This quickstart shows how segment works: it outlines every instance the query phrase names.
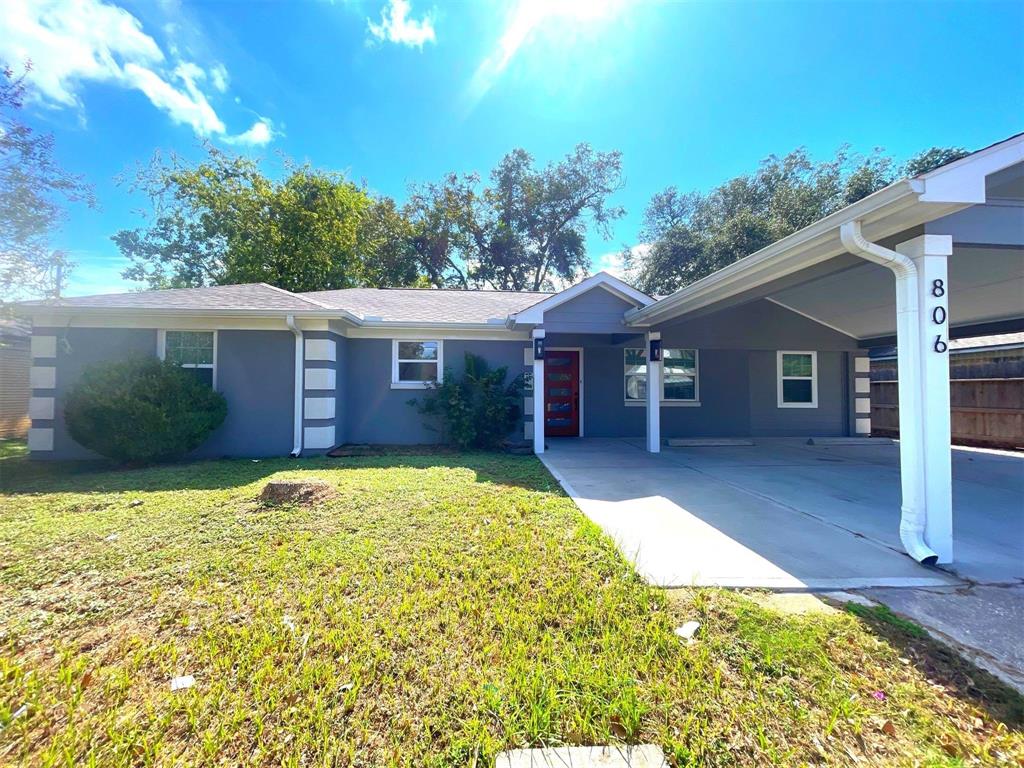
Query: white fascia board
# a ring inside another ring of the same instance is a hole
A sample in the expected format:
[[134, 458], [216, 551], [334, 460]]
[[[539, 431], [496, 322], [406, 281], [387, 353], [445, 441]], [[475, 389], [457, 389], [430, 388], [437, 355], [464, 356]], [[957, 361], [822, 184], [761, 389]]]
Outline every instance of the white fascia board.
[[986, 202], [986, 176], [1024, 161], [1024, 133], [973, 153], [959, 160], [936, 169], [919, 177], [924, 187], [919, 198], [921, 202], [940, 203], [959, 203], [982, 204]]
[[517, 325], [539, 325], [543, 322], [544, 313], [593, 289], [600, 287], [628, 301], [647, 307], [655, 302], [654, 298], [634, 288], [618, 278], [606, 272], [599, 272], [572, 286], [527, 308], [509, 316], [509, 323]]
[[15, 304], [15, 310], [30, 315], [45, 313], [70, 315], [87, 314], [120, 315], [145, 313], [149, 315], [174, 316], [229, 317], [284, 317], [288, 315], [299, 317], [325, 317], [334, 318], [351, 314], [343, 310], [327, 309], [290, 310], [276, 309], [159, 308], [147, 307], [116, 307], [76, 306], [52, 304]]
[[434, 338], [446, 340], [478, 340], [503, 341], [530, 340], [529, 330], [509, 330], [504, 325], [442, 324], [430, 324], [418, 325], [406, 323], [397, 323], [382, 326], [347, 328], [338, 333], [347, 338], [361, 339], [391, 339], [396, 338], [411, 339]]

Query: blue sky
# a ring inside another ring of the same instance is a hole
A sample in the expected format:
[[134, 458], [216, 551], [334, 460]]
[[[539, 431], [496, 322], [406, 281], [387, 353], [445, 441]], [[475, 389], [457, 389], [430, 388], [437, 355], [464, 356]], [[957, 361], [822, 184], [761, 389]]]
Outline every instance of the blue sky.
[[596, 269], [624, 244], [635, 244], [644, 206], [652, 194], [669, 185], [702, 190], [755, 167], [763, 157], [803, 146], [822, 159], [846, 141], [863, 153], [880, 146], [901, 159], [933, 145], [977, 148], [1024, 129], [1024, 3], [902, 3], [892, 2], [662, 3], [615, 0], [512, 0], [494, 3], [393, 0], [276, 3], [73, 0], [7, 0], [0, 22], [0, 61], [33, 60], [28, 122], [55, 135], [60, 162], [95, 185], [101, 211], [73, 209], [55, 241], [79, 263], [67, 292], [81, 294], [128, 289], [118, 275], [125, 266], [109, 236], [140, 221], [134, 212], [145, 203], [114, 179], [161, 150], [199, 158], [201, 139], [266, 159], [268, 172], [280, 172], [280, 153], [365, 180], [371, 189], [403, 200], [409, 182], [435, 180], [448, 170], [487, 172], [509, 150], [522, 145], [542, 163], [561, 157], [580, 141], [623, 152], [626, 186], [615, 200], [629, 211], [608, 242], [593, 233], [587, 245]]

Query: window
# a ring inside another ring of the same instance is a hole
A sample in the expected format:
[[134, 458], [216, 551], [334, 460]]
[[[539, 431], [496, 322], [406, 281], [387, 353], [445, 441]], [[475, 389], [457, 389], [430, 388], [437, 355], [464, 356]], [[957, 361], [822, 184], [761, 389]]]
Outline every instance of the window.
[[697, 351], [692, 349], [663, 349], [662, 377], [663, 379], [662, 396], [663, 401], [673, 401], [692, 402], [698, 400]]
[[644, 402], [646, 398], [646, 390], [647, 374], [645, 349], [641, 348], [625, 348], [624, 353], [625, 399], [627, 403], [634, 402]]
[[424, 388], [435, 382], [441, 381], [443, 367], [443, 346], [440, 340], [393, 340], [392, 361], [392, 388]]
[[160, 345], [160, 357], [194, 373], [198, 379], [215, 387], [216, 333], [212, 331], [168, 331], [161, 332]]
[[817, 408], [817, 352], [801, 352], [779, 351], [777, 355], [778, 379], [778, 407], [796, 407]]
[[[661, 390], [661, 401], [666, 404], [699, 404], [698, 374], [698, 351], [693, 349], [664, 348], [663, 352]], [[627, 404], [646, 402], [647, 380], [646, 352], [644, 348], [625, 348], [624, 353], [624, 370], [625, 400]]]

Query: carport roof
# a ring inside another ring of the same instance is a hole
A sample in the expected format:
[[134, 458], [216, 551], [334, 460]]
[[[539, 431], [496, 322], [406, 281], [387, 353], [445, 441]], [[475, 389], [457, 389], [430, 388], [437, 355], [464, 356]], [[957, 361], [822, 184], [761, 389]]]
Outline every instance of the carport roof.
[[[917, 177], [898, 181], [664, 298], [649, 306], [627, 313], [627, 324], [648, 326], [732, 303], [766, 297], [781, 285], [788, 287], [806, 282], [803, 275], [817, 277], [863, 262], [848, 254], [840, 239], [840, 227], [849, 222], [860, 221], [865, 238], [878, 242], [974, 205], [986, 203], [986, 177], [1024, 162], [1024, 137], [1022, 133], [973, 153], [959, 160]], [[1007, 307], [1007, 316], [1021, 313], [1018, 295], [1014, 304]], [[845, 257], [850, 263], [824, 266], [838, 257]], [[859, 338], [872, 335], [848, 333]]]

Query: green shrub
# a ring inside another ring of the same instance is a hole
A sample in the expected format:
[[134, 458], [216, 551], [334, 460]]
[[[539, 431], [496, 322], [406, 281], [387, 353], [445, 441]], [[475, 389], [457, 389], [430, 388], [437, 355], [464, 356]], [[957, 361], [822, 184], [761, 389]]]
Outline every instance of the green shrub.
[[440, 420], [447, 439], [460, 448], [495, 448], [513, 431], [519, 419], [522, 393], [522, 377], [518, 377], [506, 385], [507, 367], [491, 369], [483, 358], [466, 352], [464, 375], [456, 380], [450, 369], [446, 368], [442, 383], [433, 385], [431, 393], [420, 400], [410, 400], [410, 405], [417, 406], [421, 413]]
[[126, 463], [143, 464], [179, 458], [201, 445], [224, 420], [227, 410], [225, 398], [187, 370], [155, 358], [133, 358], [124, 361], [107, 362], [87, 368], [66, 400], [64, 415], [69, 432], [74, 440], [104, 456]]

